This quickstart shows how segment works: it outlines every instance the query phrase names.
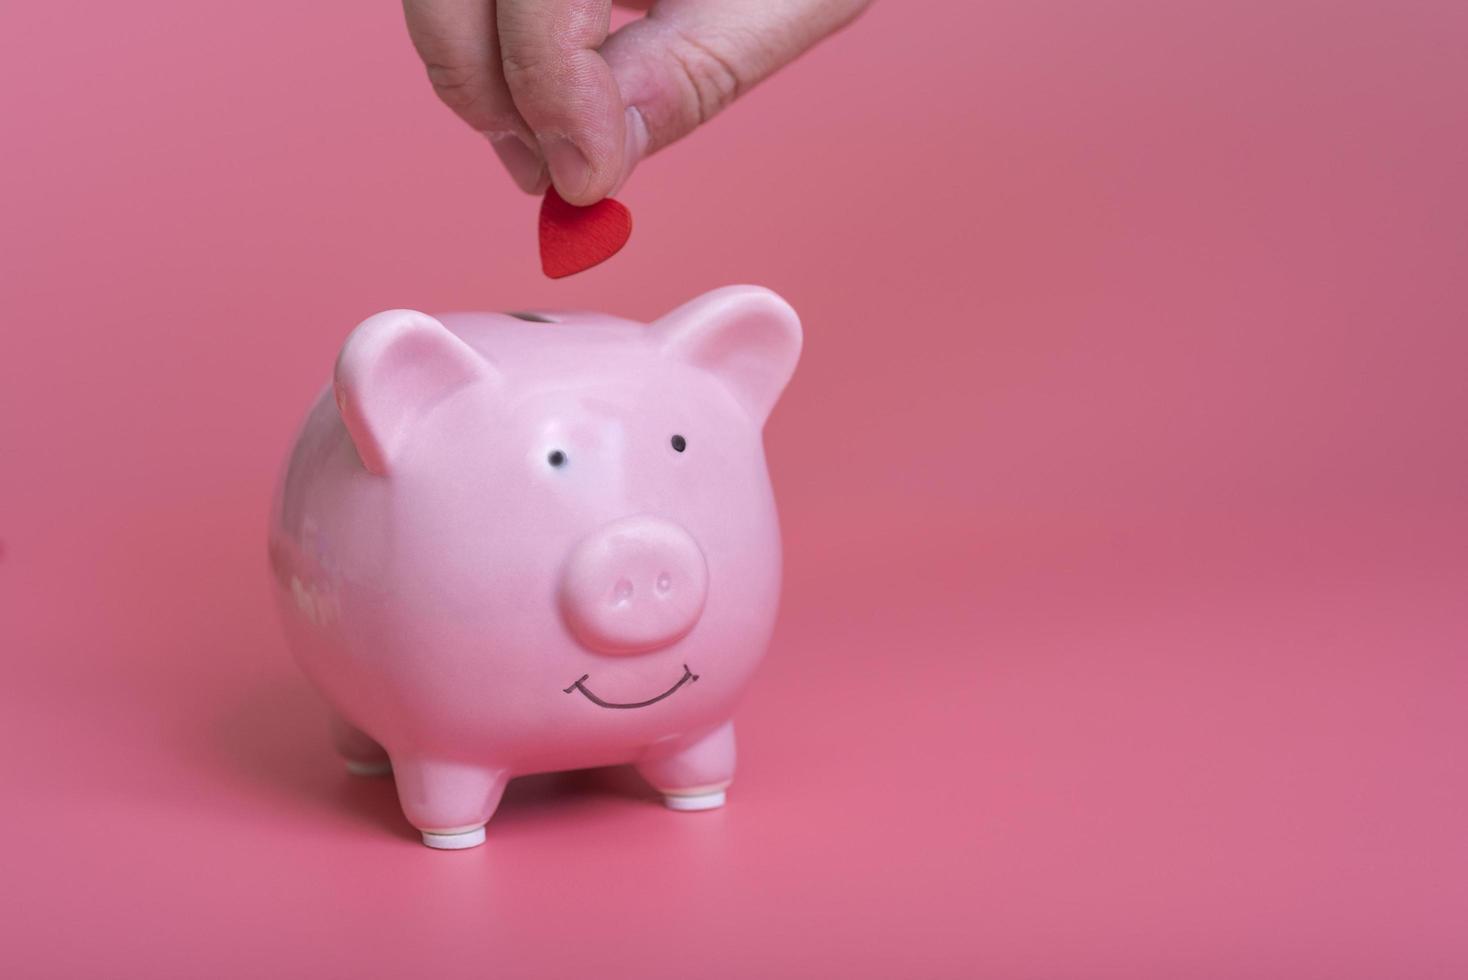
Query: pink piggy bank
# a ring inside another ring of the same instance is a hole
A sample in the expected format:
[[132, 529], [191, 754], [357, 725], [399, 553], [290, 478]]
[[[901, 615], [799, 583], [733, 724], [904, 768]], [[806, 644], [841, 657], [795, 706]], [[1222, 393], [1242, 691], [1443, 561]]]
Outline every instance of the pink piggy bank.
[[597, 314], [454, 314], [437, 319], [404, 309], [375, 315], [353, 330], [339, 356], [333, 386], [315, 403], [291, 454], [272, 508], [270, 551], [287, 636], [300, 664], [334, 710], [336, 744], [353, 773], [393, 772], [404, 813], [432, 848], [477, 846], [511, 776], [630, 762], [674, 810], [720, 807], [736, 768], [732, 709], [768, 646], [780, 586], [780, 537], [761, 439], [762, 426], [794, 370], [802, 342], [798, 319], [788, 304], [764, 288], [737, 286], [712, 291], [648, 325]]

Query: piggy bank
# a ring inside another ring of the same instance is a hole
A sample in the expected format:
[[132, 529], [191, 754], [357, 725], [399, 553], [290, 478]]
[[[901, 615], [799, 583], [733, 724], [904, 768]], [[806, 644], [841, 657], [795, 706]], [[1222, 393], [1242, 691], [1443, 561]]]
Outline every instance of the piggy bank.
[[457, 849], [479, 845], [508, 780], [522, 774], [631, 763], [675, 811], [721, 807], [736, 767], [732, 710], [766, 649], [776, 613], [781, 573], [779, 528], [762, 446], [762, 426], [794, 370], [801, 346], [799, 319], [783, 300], [762, 287], [734, 286], [712, 291], [648, 325], [591, 313], [427, 315], [402, 309], [373, 315], [350, 334], [337, 360], [333, 383], [312, 407], [280, 480], [269, 529], [271, 562], [288, 641], [300, 665], [331, 707], [337, 748], [354, 774], [393, 773], [404, 814], [432, 848]]

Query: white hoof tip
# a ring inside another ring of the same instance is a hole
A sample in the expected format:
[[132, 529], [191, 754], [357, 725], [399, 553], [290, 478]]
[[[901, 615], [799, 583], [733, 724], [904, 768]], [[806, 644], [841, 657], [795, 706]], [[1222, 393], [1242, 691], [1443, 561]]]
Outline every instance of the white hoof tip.
[[354, 760], [347, 760], [345, 764], [348, 773], [355, 776], [366, 777], [378, 777], [392, 774], [391, 761], [365, 762]]
[[478, 846], [484, 843], [486, 838], [484, 826], [470, 831], [461, 833], [441, 834], [422, 832], [422, 839], [424, 844], [434, 849], [453, 850], [465, 849]]
[[689, 812], [715, 809], [724, 806], [726, 801], [726, 794], [724, 790], [720, 790], [713, 792], [690, 795], [681, 795], [667, 794], [664, 798], [665, 805], [670, 809], [677, 811]]

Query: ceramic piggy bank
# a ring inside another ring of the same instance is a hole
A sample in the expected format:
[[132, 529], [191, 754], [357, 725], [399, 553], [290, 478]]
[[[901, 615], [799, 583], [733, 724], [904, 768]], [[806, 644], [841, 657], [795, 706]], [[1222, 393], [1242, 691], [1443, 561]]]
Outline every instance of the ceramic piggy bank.
[[733, 706], [764, 653], [775, 617], [780, 581], [780, 539], [760, 430], [795, 368], [802, 342], [798, 318], [784, 300], [759, 287], [717, 289], [648, 325], [597, 314], [456, 314], [436, 319], [407, 309], [376, 314], [351, 332], [337, 361], [334, 382], [312, 408], [283, 474], [271, 521], [271, 558], [289, 641], [302, 667], [333, 708], [337, 747], [354, 773], [393, 772], [403, 810], [428, 845], [449, 850], [477, 845], [509, 779], [521, 774], [631, 763], [676, 811], [722, 806], [735, 766]]

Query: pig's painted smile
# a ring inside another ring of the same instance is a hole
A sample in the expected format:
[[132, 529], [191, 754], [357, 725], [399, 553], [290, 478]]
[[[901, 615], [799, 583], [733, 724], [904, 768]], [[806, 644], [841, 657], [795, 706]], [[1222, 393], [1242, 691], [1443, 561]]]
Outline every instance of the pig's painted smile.
[[564, 689], [564, 694], [578, 690], [591, 702], [601, 707], [616, 709], [631, 709], [649, 706], [670, 696], [686, 684], [698, 680], [700, 675], [693, 674], [685, 663], [683, 676], [671, 687], [662, 693], [647, 700], [630, 703], [619, 703], [604, 701], [583, 684], [589, 678], [589, 674], [585, 674], [570, 686]]

